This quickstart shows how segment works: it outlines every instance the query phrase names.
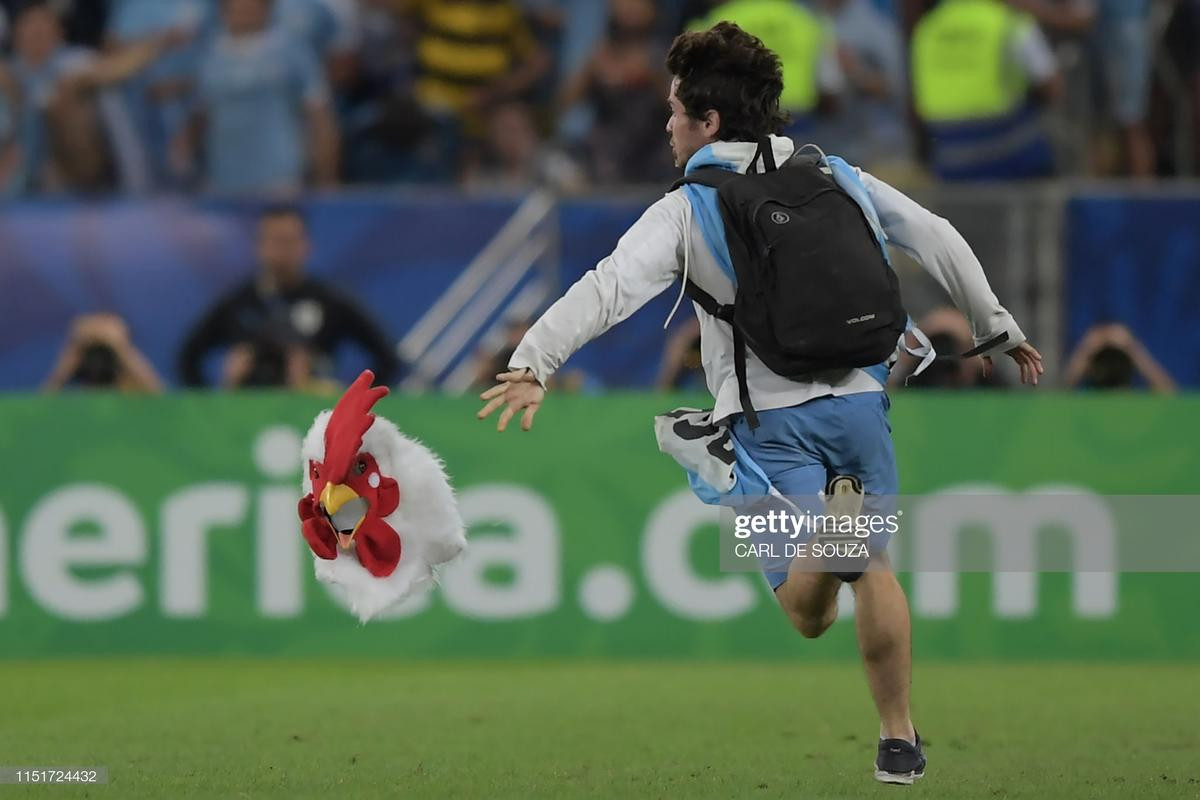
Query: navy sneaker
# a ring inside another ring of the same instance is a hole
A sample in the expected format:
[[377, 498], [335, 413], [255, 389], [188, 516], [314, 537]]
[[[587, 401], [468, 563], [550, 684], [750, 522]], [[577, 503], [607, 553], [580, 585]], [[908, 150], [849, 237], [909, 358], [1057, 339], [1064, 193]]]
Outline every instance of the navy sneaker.
[[883, 783], [909, 785], [924, 775], [926, 762], [920, 737], [917, 733], [915, 745], [901, 739], [888, 739], [880, 740], [875, 765], [875, 779]]

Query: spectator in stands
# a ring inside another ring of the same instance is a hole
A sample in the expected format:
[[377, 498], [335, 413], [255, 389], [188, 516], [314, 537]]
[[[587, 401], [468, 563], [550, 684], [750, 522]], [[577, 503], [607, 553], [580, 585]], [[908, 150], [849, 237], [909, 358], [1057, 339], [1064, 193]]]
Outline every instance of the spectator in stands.
[[914, 105], [931, 143], [931, 159], [934, 172], [945, 180], [1020, 179], [1047, 176], [1053, 171], [1052, 150], [1037, 106], [1054, 101], [1062, 91], [1054, 55], [1034, 19], [1001, 0], [942, 0], [916, 24], [911, 49]]
[[394, 383], [399, 377], [399, 363], [392, 344], [362, 308], [335, 290], [304, 274], [311, 248], [303, 215], [293, 207], [274, 207], [265, 212], [259, 222], [257, 255], [260, 267], [257, 275], [223, 297], [200, 321], [187, 338], [180, 356], [181, 377], [187, 386], [204, 386], [204, 361], [209, 354], [221, 348], [233, 348], [227, 355], [222, 372], [226, 384], [242, 386], [294, 386], [306, 382], [312, 374], [325, 378], [333, 375], [335, 350], [344, 343], [356, 344], [369, 354], [380, 383]]
[[[1155, 172], [1155, 151], [1147, 123], [1152, 61], [1149, 0], [1098, 0], [1093, 46], [1096, 52], [1093, 62], [1100, 68], [1108, 117], [1116, 124], [1124, 160], [1123, 171], [1132, 177], [1151, 178]], [[1106, 168], [1102, 162], [1101, 172], [1111, 174], [1122, 170]]]
[[399, 88], [410, 91], [416, 75], [415, 43], [417, 38], [415, 21], [401, 10], [402, 0], [364, 0], [358, 16], [356, 92], [363, 95], [383, 96]]
[[[445, 54], [445, 43], [425, 29], [423, 13], [434, 13], [414, 0], [366, 0], [362, 15], [362, 45], [359, 52], [357, 79], [350, 94], [351, 109], [347, 116], [346, 175], [353, 181], [381, 183], [440, 183], [460, 178], [469, 183], [510, 183], [510, 175], [542, 160], [519, 158], [520, 164], [501, 165], [517, 152], [525, 150], [525, 140], [515, 143], [497, 141], [493, 129], [511, 127], [523, 132], [526, 122], [514, 108], [527, 108], [523, 98], [532, 83], [511, 97], [498, 100], [486, 111], [464, 95], [459, 101], [441, 97], [440, 81], [422, 63]], [[472, 57], [462, 63], [468, 69], [492, 47], [492, 55], [506, 61], [508, 40], [488, 43], [485, 30], [478, 51], [467, 41], [458, 41], [450, 24], [450, 46], [471, 49]], [[461, 120], [470, 118], [472, 141], [463, 148]], [[466, 23], [462, 19], [450, 21], [460, 26]], [[478, 80], [471, 76], [466, 82], [473, 84]]]
[[61, 22], [49, 5], [37, 4], [25, 8], [15, 21], [13, 76], [19, 95], [20, 111], [17, 125], [21, 160], [14, 186], [19, 191], [60, 190], [93, 191], [112, 186], [113, 169], [108, 144], [108, 132], [97, 90], [123, 82], [150, 65], [165, 52], [186, 39], [186, 34], [171, 30], [135, 45], [102, 55], [64, 42]]
[[[56, 15], [60, 21], [66, 42], [91, 49], [97, 49], [103, 44], [105, 23], [114, 0], [0, 0], [0, 23], [7, 17], [9, 23], [21, 14], [24, 9], [36, 4], [46, 4]], [[0, 35], [4, 32], [0, 24]]]
[[652, 0], [609, 0], [610, 16], [607, 32], [582, 67], [566, 84], [560, 98], [560, 107], [569, 108], [582, 100], [589, 105], [594, 115], [594, 123], [587, 137], [586, 146], [590, 170], [594, 179], [601, 183], [663, 182], [676, 173], [671, 167], [668, 144], [658, 117], [669, 86], [669, 77], [662, 67], [667, 47], [656, 35], [656, 11]]
[[1008, 0], [1013, 7], [1028, 12], [1049, 32], [1067, 36], [1089, 36], [1089, 60], [1096, 84], [1102, 90], [1095, 93], [1104, 115], [1116, 126], [1124, 164], [1118, 168], [1109, 152], [1106, 126], [1097, 126], [1093, 155], [1096, 171], [1102, 174], [1124, 173], [1139, 177], [1151, 177], [1155, 168], [1155, 153], [1147, 122], [1152, 63], [1149, 0]]
[[[519, 0], [527, 14], [543, 32], [543, 38], [552, 40], [556, 70], [552, 79], [555, 86], [560, 86], [578, 73], [602, 37], [609, 17], [608, 4], [599, 0]], [[680, 26], [676, 24], [673, 29], [677, 31]]]
[[422, 29], [416, 46], [418, 74], [415, 87], [417, 100], [426, 111], [450, 125], [440, 135], [453, 136], [457, 127], [468, 148], [477, 147], [486, 130], [486, 111], [502, 102], [521, 99], [550, 68], [550, 57], [536, 42], [515, 0], [410, 0]]
[[348, 86], [355, 76], [357, 64], [357, 51], [361, 41], [360, 0], [274, 0], [273, 16], [276, 24], [288, 31], [294, 39], [308, 43], [324, 64], [329, 81], [338, 89]]
[[804, 6], [791, 0], [727, 0], [718, 3], [708, 15], [691, 23], [688, 29], [699, 30], [710, 28], [719, 21], [728, 20], [761, 39], [765, 45], [777, 54], [782, 62], [784, 86], [780, 101], [781, 109], [792, 117], [783, 134], [790, 137], [811, 135], [816, 115], [820, 112], [829, 112], [844, 89], [845, 79], [838, 61], [836, 43], [831, 25]]
[[488, 114], [488, 134], [482, 146], [469, 157], [465, 173], [465, 184], [472, 188], [498, 189], [508, 191], [522, 191], [538, 185], [564, 191], [578, 191], [584, 187], [584, 177], [581, 170], [569, 157], [541, 139], [536, 128], [531, 109], [524, 103], [513, 101], [499, 105]]
[[846, 91], [831, 116], [819, 122], [814, 135], [816, 140], [853, 163], [877, 173], [888, 165], [907, 166], [913, 155], [909, 129], [905, 50], [900, 30], [895, 21], [883, 14], [872, 0], [822, 0], [822, 5], [833, 21], [840, 64], [846, 77]]
[[84, 389], [116, 389], [129, 392], [162, 393], [163, 383], [147, 359], [132, 342], [127, 325], [119, 315], [108, 313], [97, 313], [78, 317], [73, 321], [68, 338], [51, 373], [43, 385], [45, 391], [57, 392], [69, 386]]
[[205, 50], [200, 68], [196, 116], [175, 140], [173, 159], [176, 169], [185, 174], [192, 170], [198, 142], [203, 135], [206, 185], [210, 191], [228, 194], [293, 193], [304, 185], [308, 171], [318, 187], [337, 183], [339, 136], [328, 85], [321, 67], [307, 43], [296, 41], [286, 29], [272, 26], [270, 0], [223, 0], [222, 29]]
[[18, 178], [21, 157], [18, 142], [18, 128], [19, 96], [12, 76], [4, 64], [0, 61], [0, 198], [8, 197], [17, 191], [16, 183]]
[[1046, 32], [1063, 36], [1077, 36], [1085, 34], [1091, 30], [1096, 20], [1095, 0], [1006, 0], [1013, 8], [1031, 15]]
[[1194, 166], [1200, 159], [1200, 47], [1195, 46], [1200, 40], [1200, 0], [1178, 0], [1163, 39], [1171, 62], [1181, 76], [1186, 99], [1181, 108], [1171, 109], [1176, 114], [1184, 114], [1191, 124], [1190, 161]]
[[441, 182], [452, 178], [456, 165], [457, 151], [454, 143], [441, 136], [436, 123], [417, 102], [415, 96], [417, 22], [406, 10], [406, 0], [364, 0], [359, 17], [359, 40], [354, 81], [343, 92], [343, 175], [348, 182], [377, 183], [408, 183]]
[[120, 94], [111, 98], [112, 114], [117, 118], [114, 127], [118, 134], [112, 137], [112, 149], [121, 179], [121, 188], [128, 192], [143, 192], [163, 184], [169, 177], [169, 143], [187, 121], [191, 91], [194, 87], [193, 77], [202, 48], [215, 23], [215, 15], [208, 0], [113, 0], [105, 34], [107, 46], [111, 49], [128, 48], [173, 30], [188, 31], [193, 36], [186, 46], [178, 48], [123, 84]]
[[1140, 376], [1153, 393], [1175, 393], [1176, 384], [1169, 374], [1127, 327], [1118, 323], [1107, 323], [1094, 326], [1086, 332], [1068, 362], [1065, 380], [1066, 386], [1102, 390], [1135, 388], [1135, 378]]
[[546, 55], [546, 67], [524, 95], [534, 107], [550, 109], [561, 84], [559, 71], [571, 0], [515, 0], [538, 48]]

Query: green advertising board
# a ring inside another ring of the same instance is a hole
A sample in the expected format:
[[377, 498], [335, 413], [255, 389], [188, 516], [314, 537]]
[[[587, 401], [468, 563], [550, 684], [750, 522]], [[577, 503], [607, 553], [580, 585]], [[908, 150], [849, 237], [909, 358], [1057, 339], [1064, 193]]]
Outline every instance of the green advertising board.
[[[530, 434], [496, 434], [493, 423], [476, 421], [474, 398], [391, 395], [375, 409], [444, 457], [469, 527], [470, 557], [448, 568], [437, 591], [363, 627], [312, 576], [312, 558], [298, 532], [299, 437], [330, 399], [280, 394], [218, 394], [141, 398], [101, 395], [0, 397], [0, 654], [11, 657], [81, 654], [327, 654], [402, 657], [850, 657], [854, 652], [854, 626], [842, 619], [818, 647], [792, 632], [759, 576], [718, 570], [716, 513], [693, 498], [678, 467], [654, 446], [652, 416], [698, 398], [637, 394], [551, 397]], [[1200, 398], [1036, 394], [899, 394], [891, 412], [904, 493], [933, 494], [967, 486], [1016, 495], [1065, 485], [1096, 494], [1200, 494]], [[926, 658], [1200, 658], [1200, 627], [1194, 622], [1200, 576], [1181, 573], [1114, 575], [1098, 605], [1080, 606], [1073, 573], [1039, 574], [1016, 590], [986, 574], [954, 575], [954, 593], [929, 601], [917, 575], [901, 576], [912, 591], [916, 649]], [[1015, 605], [1003, 591], [1025, 591]]]

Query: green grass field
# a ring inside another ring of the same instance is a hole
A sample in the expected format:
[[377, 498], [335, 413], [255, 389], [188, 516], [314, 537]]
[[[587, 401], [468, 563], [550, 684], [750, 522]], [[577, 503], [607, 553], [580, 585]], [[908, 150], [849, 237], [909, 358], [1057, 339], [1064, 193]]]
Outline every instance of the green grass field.
[[913, 788], [877, 785], [870, 776], [876, 726], [857, 665], [750, 663], [412, 663], [334, 660], [97, 660], [0, 663], [0, 766], [102, 765], [110, 768], [110, 785], [84, 788], [3, 786], [4, 797], [480, 797], [862, 798], [907, 795], [935, 798], [1119, 798], [1200, 797], [1200, 674], [1195, 665], [919, 665], [915, 679], [917, 723], [928, 740], [929, 774]]

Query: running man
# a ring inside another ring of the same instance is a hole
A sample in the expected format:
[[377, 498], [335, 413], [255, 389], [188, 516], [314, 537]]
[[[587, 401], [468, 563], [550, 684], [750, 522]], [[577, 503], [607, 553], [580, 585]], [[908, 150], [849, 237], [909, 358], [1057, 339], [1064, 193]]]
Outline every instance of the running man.
[[[725, 427], [781, 494], [798, 497], [817, 495], [838, 476], [854, 476], [868, 495], [897, 495], [898, 483], [884, 388], [890, 361], [873, 367], [816, 372], [801, 382], [772, 373], [752, 351], [745, 356], [745, 381], [752, 407], [744, 409], [735, 368], [734, 339], [730, 326], [697, 305], [706, 382], [716, 402], [710, 420]], [[517, 413], [527, 431], [544, 400], [546, 380], [579, 348], [621, 321], [683, 276], [721, 303], [730, 304], [736, 291], [728, 268], [730, 256], [714, 201], [715, 189], [692, 184], [673, 190], [651, 206], [617, 243], [615, 250], [567, 291], [527, 332], [495, 386], [482, 394], [481, 420], [504, 406], [497, 425], [502, 432]], [[794, 142], [775, 134], [785, 121], [778, 108], [782, 82], [780, 60], [756, 38], [728, 22], [706, 31], [685, 33], [675, 40], [666, 61], [673, 78], [668, 99], [671, 113], [666, 125], [676, 163], [687, 174], [713, 164], [745, 174], [767, 135], [776, 164], [793, 156]], [[911, 634], [907, 600], [884, 556], [866, 572], [846, 575], [793, 569], [765, 574], [782, 609], [802, 636], [815, 639], [831, 626], [837, 614], [836, 596], [844, 579], [855, 592], [857, 636], [871, 691], [881, 722], [875, 777], [882, 782], [910, 784], [924, 773], [925, 758], [910, 716]], [[989, 371], [991, 355], [1003, 351], [1019, 365], [1022, 382], [1037, 383], [1042, 358], [992, 292], [977, 257], [949, 223], [867, 173], [851, 169], [862, 196], [853, 198], [877, 219], [888, 241], [913, 256], [943, 286], [968, 319]], [[757, 410], [757, 428], [746, 421]]]

